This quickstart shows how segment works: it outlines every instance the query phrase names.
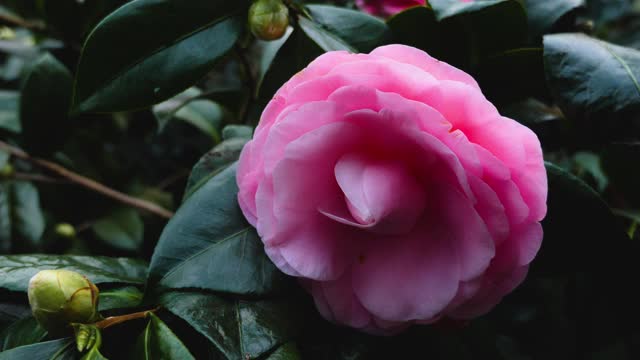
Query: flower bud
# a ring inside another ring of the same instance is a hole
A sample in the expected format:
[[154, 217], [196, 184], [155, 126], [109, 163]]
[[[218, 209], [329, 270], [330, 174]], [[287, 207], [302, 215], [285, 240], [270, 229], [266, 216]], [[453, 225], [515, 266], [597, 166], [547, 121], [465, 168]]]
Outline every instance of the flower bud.
[[12, 165], [8, 163], [1, 167], [0, 170], [0, 178], [7, 178], [12, 177], [14, 173], [14, 169]]
[[70, 224], [66, 223], [60, 223], [56, 225], [55, 229], [55, 233], [59, 236], [65, 238], [73, 238], [76, 236], [76, 232], [74, 227]]
[[97, 321], [100, 317], [97, 309], [99, 292], [97, 287], [84, 276], [75, 272], [64, 270], [43, 270], [32, 277], [29, 283], [28, 294], [29, 302], [34, 316], [40, 325], [50, 333], [57, 334], [66, 331], [71, 323], [89, 323]]
[[286, 5], [280, 0], [258, 0], [252, 4], [249, 10], [249, 23], [251, 31], [258, 39], [265, 40], [275, 40], [280, 38], [284, 35], [289, 24], [289, 11]]

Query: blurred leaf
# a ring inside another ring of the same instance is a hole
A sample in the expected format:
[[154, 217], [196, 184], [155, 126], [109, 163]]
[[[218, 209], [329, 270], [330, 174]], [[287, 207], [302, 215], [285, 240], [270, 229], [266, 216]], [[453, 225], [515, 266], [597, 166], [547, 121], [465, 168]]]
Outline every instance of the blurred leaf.
[[553, 26], [564, 16], [577, 9], [585, 6], [585, 0], [525, 0], [526, 8], [529, 21], [529, 30], [533, 36], [540, 36], [547, 33], [552, 30]]
[[24, 302], [24, 296], [20, 302], [11, 302], [7, 299], [0, 301], [0, 331], [2, 331], [15, 322], [21, 319], [31, 316], [31, 310], [29, 306]]
[[282, 281], [283, 276], [270, 261], [264, 252], [262, 244], [254, 228], [247, 223], [237, 203], [237, 187], [235, 177], [236, 165], [227, 168], [209, 180], [186, 200], [166, 226], [155, 249], [150, 266], [148, 286], [153, 289], [157, 286], [170, 289], [189, 288], [205, 289], [229, 293], [258, 295], [270, 292]]
[[567, 117], [586, 128], [591, 128], [594, 135], [609, 137], [624, 137], [635, 131], [629, 126], [640, 119], [640, 84], [638, 78], [640, 74], [640, 52], [635, 50], [614, 45], [579, 34], [558, 34], [544, 36], [544, 53], [546, 72], [551, 93]]
[[223, 129], [223, 137], [225, 140], [216, 146], [210, 151], [203, 155], [193, 168], [188, 181], [185, 191], [184, 200], [190, 196], [210, 179], [226, 166], [238, 160], [240, 154], [243, 147], [251, 138], [253, 129], [246, 126], [228, 126]]
[[86, 256], [40, 255], [12, 255], [10, 256], [0, 256], [0, 287], [12, 291], [26, 291], [31, 277], [41, 270], [50, 269], [64, 269], [77, 272], [84, 275], [95, 284], [106, 283], [118, 283], [143, 284], [147, 268], [145, 263], [141, 260], [125, 258], [112, 258], [96, 256], [92, 257]]
[[18, 113], [19, 93], [14, 91], [0, 90], [0, 129], [4, 129], [18, 134], [21, 130], [20, 119], [19, 121]]
[[602, 193], [608, 185], [608, 178], [604, 173], [601, 164], [600, 158], [597, 154], [590, 152], [583, 151], [574, 154], [573, 159], [578, 169], [579, 176], [581, 173], [590, 175], [595, 181], [595, 189]]
[[43, 340], [47, 336], [47, 331], [41, 327], [33, 317], [26, 317], [28, 318], [21, 319], [17, 321], [0, 333], [0, 352], [6, 351], [18, 347], [37, 343]]
[[87, 38], [79, 64], [75, 88], [74, 109], [78, 112], [111, 112], [146, 107], [170, 98], [192, 85], [205, 75], [212, 68], [216, 61], [232, 47], [241, 33], [248, 1], [203, 0], [177, 1], [135, 0], [121, 7], [101, 21]]
[[65, 338], [63, 339], [53, 340], [19, 347], [6, 351], [0, 353], [0, 360], [15, 360], [19, 359], [46, 360], [50, 359], [61, 360], [70, 360], [75, 359], [74, 340], [69, 338]]
[[267, 358], [267, 360], [298, 360], [302, 359], [302, 358], [295, 344], [296, 343], [287, 343], [280, 347]]
[[131, 308], [139, 306], [141, 304], [143, 297], [143, 293], [136, 287], [132, 286], [123, 287], [100, 291], [99, 296], [99, 303], [98, 310], [103, 311], [115, 309]]
[[604, 23], [618, 19], [627, 14], [631, 9], [631, 5], [629, 0], [587, 0], [588, 8], [591, 15], [598, 23]]
[[186, 293], [171, 292], [163, 295], [160, 303], [173, 314], [183, 319], [215, 345], [226, 358], [239, 360], [254, 359], [289, 340], [295, 333], [301, 319], [291, 304], [284, 302], [264, 301], [228, 300], [212, 294]]
[[[341, 39], [353, 49], [365, 53], [371, 51], [376, 47], [385, 43], [390, 39], [390, 32], [386, 24], [379, 19], [362, 12], [333, 6], [321, 5], [309, 5], [308, 9], [315, 23], [333, 35]], [[305, 30], [310, 37], [315, 38], [306, 30]], [[306, 25], [301, 24], [304, 30]]]
[[5, 151], [0, 149], [0, 169], [4, 168], [9, 161], [10, 157], [9, 153], [5, 152]]
[[46, 52], [34, 62], [25, 78], [21, 88], [20, 107], [20, 119], [25, 147], [31, 152], [38, 154], [47, 154], [59, 148], [66, 138], [68, 131], [68, 113], [71, 99], [72, 87], [72, 75], [61, 62]]
[[144, 331], [138, 338], [136, 345], [134, 357], [136, 359], [194, 359], [187, 348], [165, 323], [151, 312], [149, 322]]
[[18, 181], [5, 181], [0, 183], [0, 253], [6, 253], [11, 250], [20, 249], [28, 249], [32, 250], [39, 247], [45, 228], [45, 222], [40, 203], [39, 194], [37, 188], [32, 184], [28, 182]]
[[100, 239], [109, 245], [122, 250], [135, 251], [139, 249], [143, 242], [144, 228], [144, 224], [139, 214], [135, 209], [129, 208], [122, 208], [112, 212], [107, 216], [96, 221], [92, 227], [99, 239]]

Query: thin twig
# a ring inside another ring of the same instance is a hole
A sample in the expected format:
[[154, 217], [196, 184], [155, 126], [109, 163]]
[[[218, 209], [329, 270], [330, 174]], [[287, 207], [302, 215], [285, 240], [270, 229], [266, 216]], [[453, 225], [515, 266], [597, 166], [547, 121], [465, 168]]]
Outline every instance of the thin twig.
[[67, 180], [58, 179], [39, 174], [35, 174], [23, 173], [16, 172], [10, 177], [17, 180], [31, 181], [36, 182], [55, 184], [71, 184], [71, 182]]
[[0, 149], [4, 150], [14, 156], [34, 164], [74, 183], [113, 199], [122, 203], [138, 209], [146, 211], [167, 219], [172, 217], [173, 213], [151, 202], [133, 197], [120, 192], [79, 174], [73, 172], [55, 163], [46, 160], [31, 156], [22, 150], [0, 140]]
[[139, 319], [147, 317], [151, 313], [156, 312], [160, 307], [150, 310], [133, 313], [119, 316], [115, 316], [109, 317], [94, 324], [94, 325], [100, 329], [104, 329], [130, 320]]
[[19, 17], [9, 15], [0, 13], [0, 23], [8, 24], [8, 25], [21, 27], [32, 30], [44, 30], [45, 26], [42, 22], [36, 21], [31, 21], [25, 20]]

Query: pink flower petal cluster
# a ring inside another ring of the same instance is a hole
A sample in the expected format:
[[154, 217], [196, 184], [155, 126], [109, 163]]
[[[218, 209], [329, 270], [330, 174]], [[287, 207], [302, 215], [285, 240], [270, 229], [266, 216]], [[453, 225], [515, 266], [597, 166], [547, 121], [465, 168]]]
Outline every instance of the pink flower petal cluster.
[[356, 0], [356, 5], [361, 9], [370, 14], [384, 17], [395, 14], [411, 7], [425, 5], [425, 0]]
[[470, 319], [486, 313], [525, 279], [528, 267], [540, 248], [543, 235], [540, 223], [546, 212], [547, 182], [540, 143], [535, 134], [524, 126], [499, 114], [471, 76], [414, 48], [398, 45], [380, 47], [369, 54], [325, 53], [281, 87], [263, 113], [253, 138], [242, 151], [237, 173], [239, 203], [248, 221], [256, 227], [270, 259], [284, 272], [299, 279], [312, 295], [321, 314], [331, 321], [378, 334], [394, 333], [414, 323], [428, 324], [443, 318]]

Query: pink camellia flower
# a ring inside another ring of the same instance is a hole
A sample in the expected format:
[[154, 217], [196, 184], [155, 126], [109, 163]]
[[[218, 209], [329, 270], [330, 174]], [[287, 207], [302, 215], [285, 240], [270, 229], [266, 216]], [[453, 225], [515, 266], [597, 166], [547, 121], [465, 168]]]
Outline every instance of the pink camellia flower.
[[284, 272], [299, 279], [312, 295], [321, 314], [331, 321], [374, 333], [389, 335], [414, 323], [429, 324], [442, 318], [469, 319], [484, 314], [524, 280], [529, 266], [539, 249], [543, 235], [540, 222], [546, 214], [547, 181], [540, 144], [533, 131], [501, 115], [484, 96], [473, 77], [414, 48], [398, 45], [382, 46], [369, 54], [325, 53], [281, 87], [265, 110], [252, 140], [243, 149], [238, 167], [239, 203], [248, 221], [256, 227], [270, 259]]
[[356, 5], [361, 9], [373, 15], [383, 16], [387, 16], [395, 14], [404, 10], [410, 7], [416, 6], [425, 5], [425, 0], [356, 0]]

